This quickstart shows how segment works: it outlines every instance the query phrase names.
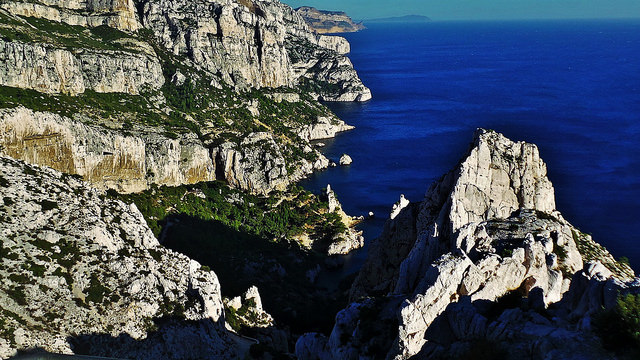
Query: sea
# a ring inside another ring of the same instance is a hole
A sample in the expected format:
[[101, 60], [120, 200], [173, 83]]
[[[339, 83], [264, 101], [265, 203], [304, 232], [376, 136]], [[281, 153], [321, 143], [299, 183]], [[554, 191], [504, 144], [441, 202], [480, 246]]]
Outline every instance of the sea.
[[[357, 128], [324, 142], [323, 153], [336, 162], [344, 152], [353, 158], [352, 166], [331, 168], [315, 174], [301, 184], [317, 194], [329, 183], [348, 214], [359, 216], [374, 212], [374, 217], [360, 224], [368, 246], [380, 233], [393, 205], [403, 193], [412, 202], [420, 201], [430, 184], [456, 165], [467, 149], [476, 128], [493, 129], [514, 140], [522, 140], [537, 144], [555, 189], [557, 208], [567, 220], [610, 250], [617, 257], [627, 257], [636, 271], [640, 271], [640, 20], [560, 20], [552, 21], [470, 22], [436, 22], [417, 24], [372, 24], [364, 31], [344, 35], [352, 45], [350, 58], [364, 83], [372, 89], [373, 99], [365, 103], [327, 103], [338, 116]], [[328, 282], [357, 272], [366, 258], [366, 247], [343, 258], [346, 266], [324, 278]]]

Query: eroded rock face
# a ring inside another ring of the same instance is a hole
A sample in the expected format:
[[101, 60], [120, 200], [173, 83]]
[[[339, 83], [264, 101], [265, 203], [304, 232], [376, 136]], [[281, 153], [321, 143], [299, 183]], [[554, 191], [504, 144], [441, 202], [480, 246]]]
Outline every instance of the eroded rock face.
[[[459, 165], [431, 186], [421, 203], [399, 202], [386, 224], [382, 235], [371, 244], [368, 258], [351, 289], [352, 304], [339, 315], [330, 338], [307, 335], [299, 340], [295, 350], [301, 359], [315, 358], [309, 353], [312, 348], [323, 359], [369, 359], [381, 354], [393, 359], [422, 358], [455, 358], [474, 354], [474, 344], [479, 341], [492, 342], [492, 348], [505, 350], [505, 358], [516, 359], [526, 354], [534, 358], [574, 358], [600, 359], [607, 355], [592, 335], [580, 332], [589, 328], [589, 317], [604, 306], [612, 306], [618, 293], [640, 291], [629, 267], [609, 260], [611, 255], [567, 222], [555, 208], [553, 188], [546, 175], [546, 167], [535, 145], [511, 141], [492, 131], [478, 130], [468, 152]], [[610, 269], [588, 261], [601, 258]], [[576, 346], [565, 346], [566, 341], [573, 341]], [[377, 299], [373, 304], [367, 297]]]
[[78, 121], [46, 112], [35, 112], [19, 107], [12, 109], [0, 109], [0, 153], [35, 164], [47, 166], [66, 173], [80, 175], [87, 181], [102, 189], [110, 188], [123, 192], [133, 192], [145, 190], [152, 183], [160, 185], [176, 185], [215, 180], [215, 169], [209, 156], [209, 151], [194, 135], [185, 135], [180, 139], [173, 140], [158, 134], [150, 133], [134, 135], [125, 135], [120, 131], [85, 125]]
[[[163, 45], [174, 53], [187, 56], [196, 64], [214, 74], [220, 75], [226, 83], [241, 89], [252, 87], [257, 88], [264, 87], [297, 86], [302, 78], [317, 78], [334, 85], [322, 98], [329, 101], [367, 101], [370, 97], [370, 91], [362, 84], [349, 60], [344, 56], [350, 49], [345, 39], [315, 35], [308, 27], [299, 15], [289, 7], [275, 0], [245, 1], [220, 0], [215, 2], [203, 1], [182, 1], [152, 0], [144, 3], [143, 22], [145, 27], [151, 29]], [[299, 47], [314, 57], [301, 62], [295, 55], [292, 59], [292, 50]]]
[[224, 314], [219, 282], [213, 272], [203, 270], [197, 262], [160, 246], [135, 206], [104, 198], [103, 194], [75, 178], [50, 169], [36, 167], [0, 156], [0, 238], [2, 246], [0, 277], [3, 285], [0, 291], [0, 318], [3, 324], [0, 337], [0, 358], [16, 355], [16, 351], [38, 347], [53, 352], [71, 354], [79, 351], [86, 354], [125, 358], [175, 359], [196, 358], [211, 359], [236, 357], [235, 349], [224, 327]]
[[103, 93], [118, 92], [132, 94], [159, 89], [164, 83], [161, 65], [152, 49], [144, 48], [145, 52], [83, 50], [75, 51], [58, 48], [48, 44], [28, 43], [13, 41], [8, 42], [0, 39], [0, 85], [36, 90], [43, 93], [77, 95], [89, 90]]
[[291, 183], [311, 174], [314, 170], [326, 168], [329, 161], [314, 149], [317, 159], [313, 162], [303, 160], [296, 166], [292, 167], [285, 158], [284, 151], [275, 141], [270, 133], [252, 133], [239, 144], [229, 142], [210, 149], [193, 134], [184, 134], [175, 139], [171, 139], [153, 129], [127, 134], [121, 131], [83, 124], [79, 121], [47, 112], [35, 112], [22, 107], [0, 110], [0, 154], [23, 160], [33, 164], [48, 166], [66, 173], [80, 175], [100, 189], [113, 189], [124, 193], [144, 191], [152, 184], [174, 186], [205, 181], [222, 180], [235, 187], [264, 195], [275, 190], [285, 190]]
[[301, 138], [310, 141], [333, 138], [337, 133], [354, 129], [354, 127], [345, 123], [342, 121], [334, 118], [320, 117], [316, 123], [312, 124], [306, 125], [299, 129], [297, 134]]
[[136, 8], [133, 0], [33, 0], [25, 1], [3, 0], [0, 3], [0, 7], [16, 15], [43, 18], [75, 25], [94, 27], [102, 25], [106, 25], [124, 31], [133, 32], [141, 27], [136, 17]]
[[231, 185], [238, 188], [246, 189], [254, 193], [266, 194], [274, 190], [285, 190], [290, 183], [306, 176], [316, 169], [322, 169], [328, 167], [328, 160], [317, 152], [318, 159], [314, 162], [306, 162], [293, 169], [288, 168], [282, 149], [275, 141], [270, 133], [253, 133], [242, 140], [240, 144], [226, 142], [212, 149], [212, 158], [217, 179], [224, 180]]
[[344, 255], [350, 253], [351, 251], [364, 247], [364, 242], [363, 231], [359, 231], [353, 228], [360, 222], [357, 218], [347, 215], [343, 209], [341, 204], [338, 200], [334, 191], [332, 190], [330, 185], [327, 185], [325, 196], [327, 200], [329, 208], [329, 212], [337, 214], [346, 228], [345, 230], [334, 237], [327, 250], [327, 255]]

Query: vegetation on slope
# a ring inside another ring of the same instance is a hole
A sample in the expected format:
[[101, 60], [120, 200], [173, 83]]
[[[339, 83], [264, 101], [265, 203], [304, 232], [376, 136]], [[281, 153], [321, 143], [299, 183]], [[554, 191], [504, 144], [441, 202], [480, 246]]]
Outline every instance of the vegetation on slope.
[[[16, 16], [0, 11], [0, 40], [39, 43], [64, 49], [85, 49], [89, 51], [138, 52], [153, 50], [161, 63], [165, 80], [164, 86], [159, 90], [140, 89], [141, 95], [87, 91], [76, 96], [51, 94], [45, 94], [32, 90], [0, 86], [0, 108], [9, 108], [21, 105], [36, 111], [47, 111], [70, 117], [86, 123], [129, 132], [158, 132], [175, 139], [182, 133], [194, 133], [205, 143], [214, 145], [227, 141], [238, 143], [248, 134], [254, 132], [270, 132], [285, 151], [286, 158], [294, 166], [300, 159], [315, 160], [315, 152], [307, 153], [301, 150], [307, 144], [296, 136], [294, 129], [316, 122], [318, 117], [335, 117], [330, 110], [313, 99], [307, 94], [299, 94], [299, 101], [273, 100], [274, 94], [293, 93], [298, 91], [288, 88], [235, 91], [187, 59], [173, 54], [157, 43], [153, 34], [148, 29], [140, 29], [137, 34], [128, 34], [106, 26], [91, 28], [69, 25], [44, 19]], [[184, 80], [176, 81], [176, 74], [184, 76]]]
[[[257, 196], [233, 189], [220, 182], [211, 182], [175, 187], [155, 187], [142, 193], [123, 195], [110, 191], [109, 195], [130, 203], [135, 203], [163, 245], [188, 256], [215, 271], [221, 281], [223, 294], [228, 297], [240, 295], [252, 285], [257, 285], [261, 292], [266, 311], [272, 314], [279, 323], [289, 325], [293, 331], [327, 331], [332, 327], [334, 314], [346, 304], [346, 294], [329, 292], [314, 285], [309, 279], [309, 274], [322, 267], [326, 257], [314, 249], [323, 249], [332, 238], [345, 230], [345, 226], [336, 214], [328, 212], [328, 204], [317, 196], [294, 186], [285, 192], [273, 193], [268, 197]], [[349, 285], [345, 283], [341, 291], [346, 291]], [[312, 240], [313, 245], [310, 249], [308, 239]]]

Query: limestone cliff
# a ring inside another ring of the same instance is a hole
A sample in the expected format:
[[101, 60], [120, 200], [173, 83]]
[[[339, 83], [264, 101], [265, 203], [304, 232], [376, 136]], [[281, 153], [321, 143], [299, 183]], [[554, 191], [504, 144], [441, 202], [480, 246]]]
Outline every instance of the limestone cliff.
[[423, 201], [416, 203], [402, 201], [394, 207], [393, 218], [387, 221], [383, 233], [371, 246], [367, 260], [351, 289], [352, 304], [338, 315], [331, 337], [305, 335], [297, 343], [296, 352], [300, 359], [361, 359], [376, 358], [383, 354], [388, 358], [461, 358], [477, 353], [479, 344], [490, 343], [490, 351], [500, 351], [503, 358], [516, 359], [525, 355], [535, 359], [600, 359], [608, 356], [591, 331], [589, 318], [604, 306], [614, 305], [617, 293], [640, 292], [629, 265], [616, 262], [609, 253], [567, 222], [555, 208], [554, 192], [536, 146], [522, 142], [513, 142], [493, 131], [478, 130], [468, 153], [458, 165], [429, 188]]
[[136, 207], [119, 201], [106, 199], [103, 194], [75, 178], [50, 169], [36, 167], [0, 156], [0, 280], [3, 285], [0, 291], [0, 358], [8, 358], [20, 350], [38, 349], [67, 354], [77, 353], [125, 358], [167, 359], [201, 358], [205, 359], [234, 358], [237, 351], [224, 326], [225, 318], [219, 283], [216, 275], [195, 261], [160, 246]]
[[319, 10], [312, 7], [303, 6], [295, 9], [297, 13], [301, 15], [308, 25], [316, 32], [320, 34], [331, 33], [345, 33], [356, 32], [365, 29], [364, 25], [361, 23], [356, 23], [344, 12]]
[[[317, 84], [328, 84], [328, 90], [321, 99], [327, 101], [365, 101], [371, 99], [371, 93], [361, 82], [345, 54], [350, 50], [345, 39], [315, 35], [300, 16], [289, 7], [275, 0], [245, 1], [178, 1], [152, 0], [143, 2], [142, 21], [145, 27], [152, 30], [163, 46], [174, 53], [186, 56], [196, 64], [214, 74], [218, 74], [225, 83], [241, 88], [258, 87], [304, 86], [308, 81]], [[312, 54], [312, 59], [300, 58], [295, 55], [304, 52]]]
[[274, 190], [283, 190], [291, 183], [309, 174], [314, 170], [328, 167], [328, 160], [314, 150], [308, 149], [318, 157], [314, 162], [303, 160], [291, 172], [287, 166], [295, 166], [284, 159], [283, 150], [269, 133], [255, 133], [250, 135], [238, 145], [229, 143], [210, 149], [193, 134], [183, 134], [174, 140], [161, 133], [151, 131], [127, 132], [90, 125], [62, 116], [45, 112], [36, 112], [19, 107], [12, 109], [0, 109], [0, 154], [36, 164], [48, 166], [65, 173], [81, 175], [84, 179], [103, 189], [115, 189], [121, 192], [135, 192], [147, 189], [150, 184], [169, 185], [191, 184], [204, 181], [223, 180], [236, 187], [256, 193], [266, 194]]
[[[349, 44], [342, 38], [316, 35], [293, 9], [275, 0], [168, 1], [164, 0], [124, 0], [100, 2], [92, 1], [29, 1], [1, 0], [0, 7], [8, 17], [3, 25], [9, 33], [33, 33], [33, 29], [24, 28], [25, 19], [42, 19], [57, 22], [46, 26], [45, 33], [51, 30], [64, 28], [60, 22], [74, 26], [76, 31], [84, 27], [96, 28], [105, 26], [124, 31], [133, 36], [151, 33], [152, 38], [168, 51], [238, 90], [266, 87], [298, 87], [309, 81], [327, 83], [332, 86], [321, 99], [329, 101], [367, 101], [371, 96], [370, 92], [362, 83], [345, 55], [349, 52]], [[14, 74], [5, 85], [36, 89], [65, 91], [69, 88], [56, 83], [69, 79], [76, 90], [81, 90], [78, 78], [93, 72], [83, 69], [82, 59], [56, 49], [18, 49], [10, 48], [5, 66], [9, 74]], [[102, 69], [107, 77], [116, 75], [123, 70], [125, 75], [141, 67], [140, 60], [129, 59], [122, 63], [131, 68], [122, 69], [112, 65]], [[313, 49], [314, 61], [299, 62], [291, 56], [292, 51], [302, 47]], [[28, 68], [40, 66], [47, 72], [34, 77]], [[23, 62], [16, 52], [22, 52], [26, 58]], [[106, 91], [122, 91], [121, 89], [106, 87]], [[79, 46], [76, 50], [86, 50], [86, 43]], [[348, 72], [332, 64], [351, 68]], [[43, 39], [29, 38], [32, 43]], [[157, 74], [157, 65], [150, 74]], [[111, 57], [117, 58], [119, 54], [110, 53]], [[147, 59], [157, 64], [159, 59]], [[10, 39], [14, 42], [27, 39]], [[52, 84], [46, 84], [50, 77]], [[33, 81], [40, 81], [35, 87]]]
[[[129, 38], [106, 40], [91, 31], [81, 32], [85, 28], [48, 24], [35, 23], [16, 16], [14, 12], [10, 14], [0, 8], [0, 18], [3, 22], [0, 26], [1, 30], [9, 35], [0, 39], [0, 85], [12, 87], [36, 90], [43, 93], [76, 95], [91, 90], [101, 93], [119, 92], [133, 94], [158, 90], [164, 83], [161, 65], [152, 47], [145, 43]], [[121, 36], [114, 29], [111, 36]], [[7, 2], [2, 5], [14, 5], [19, 3]], [[109, 32], [106, 27], [99, 30]]]
[[74, 25], [95, 27], [96, 26], [105, 25], [125, 31], [134, 31], [140, 28], [140, 24], [136, 17], [136, 8], [133, 0], [34, 0], [25, 1], [6, 0], [0, 1], [0, 8], [4, 9], [16, 15], [20, 15], [30, 17], [42, 17], [56, 21]]
[[[316, 100], [363, 101], [370, 98], [370, 92], [361, 82], [346, 55], [351, 49], [344, 38], [315, 35], [293, 10], [277, 1], [176, 1], [106, 2], [5, 1], [0, 3], [0, 122], [4, 132], [0, 137], [0, 153], [81, 176], [99, 187], [129, 192], [147, 189], [150, 184], [175, 185], [219, 179], [251, 192], [264, 194], [284, 188], [315, 170], [327, 167], [329, 161], [309, 145], [309, 141], [334, 136], [338, 132], [352, 129]], [[136, 25], [117, 27], [110, 19], [127, 17], [131, 12]], [[59, 14], [75, 14], [77, 18]]]

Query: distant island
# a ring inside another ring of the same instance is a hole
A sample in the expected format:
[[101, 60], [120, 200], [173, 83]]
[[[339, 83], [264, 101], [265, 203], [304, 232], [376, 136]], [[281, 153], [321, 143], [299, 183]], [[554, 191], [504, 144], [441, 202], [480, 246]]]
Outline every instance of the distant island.
[[364, 22], [369, 23], [417, 23], [428, 22], [433, 21], [429, 17], [420, 15], [405, 15], [407, 16], [372, 19], [365, 20]]
[[294, 9], [305, 21], [313, 31], [319, 34], [336, 33], [343, 33], [356, 32], [365, 29], [365, 27], [361, 22], [359, 23], [354, 22], [345, 12], [320, 10], [312, 7], [305, 6]]

